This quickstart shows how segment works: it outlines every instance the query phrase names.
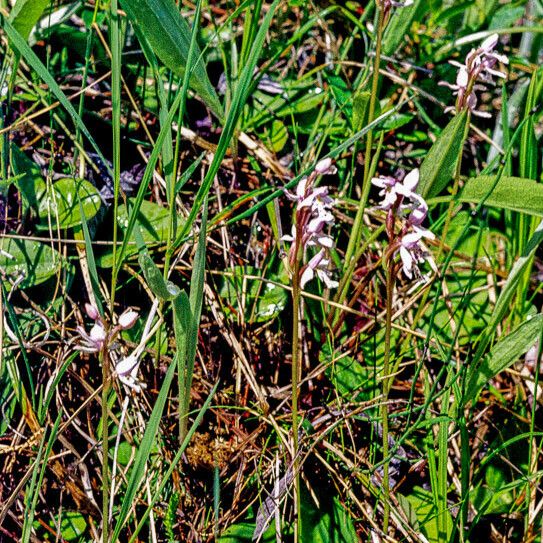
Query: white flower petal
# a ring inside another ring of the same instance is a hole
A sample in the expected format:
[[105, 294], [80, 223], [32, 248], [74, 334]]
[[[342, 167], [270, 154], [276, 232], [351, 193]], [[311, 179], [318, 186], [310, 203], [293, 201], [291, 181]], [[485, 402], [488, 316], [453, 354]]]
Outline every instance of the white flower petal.
[[314, 270], [308, 266], [307, 266], [303, 272], [300, 279], [300, 287], [303, 289], [307, 283], [313, 279], [315, 274], [314, 275]]
[[138, 357], [132, 354], [120, 360], [115, 367], [115, 370], [119, 376], [126, 376], [131, 374], [135, 369], [137, 373], [138, 363]]

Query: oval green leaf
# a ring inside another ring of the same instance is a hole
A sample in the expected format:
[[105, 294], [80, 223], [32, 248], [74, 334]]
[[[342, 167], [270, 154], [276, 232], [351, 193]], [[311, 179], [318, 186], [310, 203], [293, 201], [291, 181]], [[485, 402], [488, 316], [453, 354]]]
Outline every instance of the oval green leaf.
[[[156, 203], [143, 200], [136, 218], [136, 223], [140, 230], [143, 240], [147, 246], [154, 245], [166, 241], [170, 218], [168, 210]], [[103, 268], [107, 268], [113, 266], [113, 250], [110, 247], [96, 258], [97, 265]], [[124, 234], [129, 223], [129, 216], [126, 206], [123, 204], [118, 207], [118, 214], [117, 219], [119, 225]], [[133, 255], [138, 252], [135, 236], [133, 232], [130, 238], [131, 244], [127, 246], [125, 256]], [[130, 202], [134, 207], [135, 199], [131, 197]]]
[[62, 258], [60, 254], [48, 245], [32, 240], [8, 238], [3, 238], [0, 242], [0, 269], [5, 275], [15, 279], [24, 274], [24, 278], [20, 284], [23, 287], [30, 287], [42, 283], [57, 273], [61, 266]]
[[41, 223], [37, 228], [44, 229], [49, 229], [51, 224], [64, 229], [80, 225], [82, 221], [79, 203], [80, 200], [86, 220], [93, 218], [101, 207], [101, 199], [98, 190], [90, 183], [82, 179], [62, 178], [42, 194], [38, 194], [38, 214]]

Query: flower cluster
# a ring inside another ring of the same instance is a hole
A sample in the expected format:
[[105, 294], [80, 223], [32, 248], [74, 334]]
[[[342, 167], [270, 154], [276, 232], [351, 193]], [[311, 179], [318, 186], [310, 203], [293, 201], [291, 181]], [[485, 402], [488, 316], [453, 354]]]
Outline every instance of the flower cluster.
[[[85, 304], [85, 310], [88, 316], [95, 322], [88, 333], [81, 325], [77, 327], [80, 341], [77, 347], [78, 350], [89, 353], [99, 353], [112, 348], [114, 340], [121, 331], [132, 328], [140, 316], [136, 311], [129, 309], [123, 312], [119, 317], [116, 325], [112, 327], [108, 328], [96, 307], [90, 304]], [[140, 392], [143, 387], [137, 378], [137, 373], [139, 365], [139, 357], [134, 353], [121, 359], [115, 366], [115, 372], [121, 382], [136, 392]]]
[[292, 268], [299, 254], [300, 247], [304, 252], [307, 247], [316, 247], [320, 249], [303, 269], [300, 278], [300, 284], [302, 288], [317, 275], [325, 284], [327, 288], [334, 288], [338, 286], [337, 282], [331, 279], [328, 269], [329, 260], [326, 256], [327, 251], [333, 247], [333, 239], [325, 233], [325, 229], [333, 224], [334, 218], [331, 212], [334, 201], [328, 194], [328, 187], [313, 187], [317, 175], [333, 174], [336, 170], [332, 163], [331, 159], [323, 159], [317, 165], [309, 178], [304, 178], [299, 182], [295, 195], [285, 191], [288, 198], [296, 202], [296, 215], [291, 235], [285, 235], [280, 240], [292, 243], [289, 253], [289, 263]]
[[449, 107], [446, 111], [456, 111], [469, 110], [475, 115], [482, 117], [492, 117], [489, 113], [476, 110], [478, 100], [475, 91], [487, 89], [483, 83], [490, 84], [494, 83], [492, 77], [506, 78], [506, 74], [496, 69], [497, 63], [508, 64], [508, 58], [504, 55], [497, 54], [493, 51], [498, 42], [498, 34], [493, 34], [486, 38], [479, 48], [471, 50], [466, 57], [464, 65], [454, 60], [449, 62], [459, 69], [455, 84], [451, 84], [443, 81], [438, 84], [449, 87], [457, 98], [455, 107]]
[[[386, 224], [392, 255], [399, 253], [403, 271], [410, 280], [414, 274], [420, 275], [418, 265], [428, 260], [428, 252], [424, 246], [423, 239], [434, 239], [433, 233], [421, 226], [427, 215], [428, 211], [427, 205], [423, 198], [415, 192], [419, 181], [419, 170], [416, 169], [406, 175], [402, 182], [392, 177], [381, 177], [372, 179], [372, 184], [382, 189], [379, 194], [383, 198], [379, 208], [388, 212]], [[395, 230], [396, 219], [401, 219], [401, 230], [398, 235]]]

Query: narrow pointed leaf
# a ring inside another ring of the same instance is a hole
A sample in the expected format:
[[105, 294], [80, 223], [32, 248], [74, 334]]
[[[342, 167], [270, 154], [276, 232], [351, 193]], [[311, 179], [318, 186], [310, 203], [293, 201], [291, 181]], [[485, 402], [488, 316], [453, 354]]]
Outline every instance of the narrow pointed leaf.
[[152, 412], [146, 427], [142, 440], [138, 449], [123, 498], [117, 522], [113, 534], [112, 541], [117, 541], [120, 533], [128, 517], [142, 482], [153, 443], [159, 429], [160, 422], [176, 367], [175, 362], [172, 362], [168, 369]]
[[533, 346], [539, 338], [543, 330], [543, 315], [540, 314], [524, 322], [511, 333], [494, 345], [489, 354], [478, 368], [471, 372], [466, 392], [465, 401], [474, 400], [485, 385], [500, 372], [508, 368]]
[[19, 53], [38, 75], [57, 99], [67, 112], [75, 125], [87, 139], [101, 160], [106, 166], [110, 170], [107, 166], [107, 162], [96, 142], [90, 133], [79, 115], [58, 84], [42, 62], [11, 23], [0, 15], [0, 23], [7, 35], [13, 48]]
[[160, 60], [177, 75], [182, 76], [188, 64], [193, 66], [190, 81], [191, 87], [197, 92], [207, 105], [220, 119], [223, 115], [222, 107], [214, 88], [209, 79], [199, 48], [195, 47], [194, 58], [189, 61], [188, 56], [191, 39], [191, 31], [189, 25], [181, 15], [173, 0], [122, 0], [122, 5], [133, 25], [141, 31]]
[[421, 196], [426, 198], [436, 196], [452, 182], [458, 162], [462, 152], [468, 120], [468, 116], [465, 111], [453, 117], [434, 143], [420, 167], [420, 181], [417, 190]]
[[147, 283], [153, 293], [159, 298], [163, 300], [173, 300], [179, 295], [180, 289], [170, 281], [164, 279], [162, 272], [156, 265], [146, 249], [139, 254], [138, 259], [141, 268]]

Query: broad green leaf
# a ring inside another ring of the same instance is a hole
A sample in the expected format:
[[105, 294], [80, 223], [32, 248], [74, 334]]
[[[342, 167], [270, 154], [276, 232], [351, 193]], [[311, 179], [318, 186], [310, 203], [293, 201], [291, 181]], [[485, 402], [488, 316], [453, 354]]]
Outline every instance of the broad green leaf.
[[514, 500], [512, 488], [508, 484], [506, 475], [503, 469], [491, 463], [486, 469], [484, 481], [470, 493], [470, 500], [480, 515], [497, 514], [507, 514], [511, 505]]
[[214, 88], [209, 79], [206, 70], [199, 48], [194, 49], [194, 59], [188, 59], [191, 37], [190, 27], [180, 13], [178, 8], [173, 0], [122, 0], [122, 5], [133, 25], [138, 27], [147, 40], [158, 57], [166, 66], [179, 76], [183, 76], [185, 68], [190, 65], [193, 71], [190, 80], [190, 85], [201, 97], [207, 105], [219, 118], [223, 118], [223, 109]]
[[328, 74], [324, 71], [324, 76], [331, 90], [334, 99], [340, 109], [344, 109], [345, 107], [349, 107], [349, 103], [352, 95], [352, 91], [347, 84], [343, 78], [337, 75], [332, 74]]
[[[375, 369], [361, 364], [352, 357], [344, 356], [340, 356], [331, 365], [327, 365], [326, 374], [333, 384], [335, 389], [339, 395], [350, 400], [357, 401], [369, 400], [371, 391], [376, 385], [375, 379], [376, 375]], [[331, 357], [330, 349], [325, 346], [322, 351], [321, 360], [326, 363]]]
[[25, 40], [27, 40], [33, 28], [37, 23], [46, 8], [50, 3], [50, 0], [17, 0], [10, 14], [9, 19], [13, 26]]
[[[167, 236], [169, 223], [169, 213], [167, 209], [153, 202], [143, 200], [135, 217], [134, 223], [139, 229], [146, 245], [158, 244], [167, 240]], [[130, 216], [125, 205], [120, 205], [118, 209], [118, 223], [123, 234], [130, 228], [130, 218], [137, 204], [136, 199], [130, 198]], [[96, 260], [98, 265], [105, 268], [113, 266], [113, 249], [106, 249]], [[139, 251], [135, 243], [136, 239], [133, 229], [131, 229], [131, 235], [129, 240], [132, 244], [127, 244], [125, 251], [125, 256], [133, 255]], [[126, 241], [125, 236], [123, 235], [123, 242]]]
[[117, 452], [117, 459], [118, 463], [124, 466], [128, 465], [131, 459], [133, 454], [134, 448], [131, 444], [126, 441], [122, 441], [119, 445]]
[[359, 540], [351, 518], [348, 512], [335, 495], [333, 498], [323, 496], [319, 496], [320, 506], [317, 510], [309, 493], [305, 492], [302, 495], [302, 527], [303, 533], [302, 541], [310, 541], [313, 543], [357, 543]]
[[417, 192], [425, 198], [436, 196], [453, 180], [457, 164], [462, 152], [468, 120], [468, 116], [466, 112], [462, 112], [453, 117], [449, 123], [441, 133], [430, 149], [420, 168], [420, 179]]
[[427, 0], [416, 0], [411, 6], [395, 10], [387, 27], [383, 38], [382, 49], [383, 54], [390, 56], [397, 52], [397, 50], [401, 43], [405, 41], [405, 37], [409, 32], [414, 21], [420, 6], [424, 6]]
[[173, 301], [174, 315], [174, 324], [177, 347], [177, 355], [180, 398], [179, 402], [180, 416], [180, 442], [184, 440], [187, 430], [191, 391], [198, 340], [198, 333], [202, 308], [205, 277], [205, 265], [207, 226], [207, 198], [204, 198], [202, 220], [191, 277], [190, 290], [188, 300], [184, 291]]
[[179, 371], [179, 377], [183, 383], [182, 390], [185, 390], [186, 371], [185, 369], [187, 356], [188, 336], [194, 331], [194, 321], [190, 306], [190, 302], [186, 291], [181, 291], [179, 295], [172, 301], [174, 329], [176, 344], [176, 356], [181, 367]]
[[355, 132], [359, 131], [361, 128], [367, 124], [369, 111], [369, 104], [371, 96], [371, 93], [367, 91], [363, 91], [355, 96], [353, 100], [353, 112], [352, 125]]
[[489, 488], [487, 485], [481, 484], [470, 493], [470, 501], [481, 516], [484, 515], [502, 515], [508, 513], [514, 500], [513, 493], [509, 487], [503, 488]]
[[263, 139], [271, 150], [276, 153], [281, 151], [285, 146], [288, 140], [288, 131], [284, 123], [277, 119], [272, 122], [270, 126], [266, 128], [264, 132]]
[[472, 178], [467, 181], [459, 196], [459, 200], [463, 202], [478, 203], [484, 202], [484, 205], [537, 216], [543, 216], [543, 185], [531, 179], [516, 177], [503, 177], [496, 182], [496, 178], [492, 176], [481, 176], [476, 178]]
[[[225, 530], [218, 538], [218, 543], [253, 543], [253, 535], [256, 527], [254, 523], [246, 522], [236, 524], [232, 525]], [[275, 531], [275, 526], [272, 522], [272, 524], [263, 535], [260, 540], [261, 543], [274, 543], [277, 541]]]
[[43, 194], [38, 194], [38, 214], [40, 221], [39, 229], [48, 229], [52, 226], [64, 229], [79, 226], [82, 222], [80, 202], [86, 219], [92, 219], [97, 213], [101, 204], [101, 199], [98, 190], [89, 182], [81, 179], [63, 178], [53, 184], [51, 188], [45, 190]]
[[426, 537], [429, 543], [441, 543], [450, 540], [451, 533], [440, 533], [439, 526], [445, 524], [450, 532], [450, 528], [453, 524], [452, 516], [448, 510], [443, 513], [447, 518], [441, 520], [445, 521], [438, 524], [437, 509], [431, 493], [419, 487], [414, 487], [410, 494], [406, 496], [412, 508], [415, 512], [421, 529], [423, 533]]
[[508, 368], [514, 363], [533, 346], [540, 337], [543, 330], [543, 314], [538, 314], [518, 326], [515, 330], [495, 344], [481, 364], [476, 367], [470, 368], [468, 375], [468, 383], [466, 388], [465, 401], [474, 400], [485, 385], [500, 372]]
[[5, 238], [0, 239], [0, 269], [2, 273], [15, 279], [22, 275], [25, 277], [20, 285], [23, 287], [30, 287], [42, 283], [57, 273], [61, 267], [62, 257], [59, 253], [48, 245], [37, 241], [23, 239]]
[[63, 539], [67, 541], [72, 541], [77, 539], [84, 534], [87, 528], [87, 523], [83, 514], [76, 511], [67, 511], [62, 514], [62, 517], [60, 523], [60, 533]]
[[386, 132], [396, 130], [409, 123], [414, 117], [414, 115], [410, 113], [396, 113], [384, 121], [380, 129]]
[[509, 28], [514, 25], [514, 23], [523, 17], [526, 9], [524, 6], [505, 5], [494, 12], [489, 25], [488, 30]]
[[400, 507], [404, 513], [406, 517], [410, 527], [417, 531], [420, 531], [420, 527], [417, 515], [415, 510], [409, 499], [402, 495], [403, 494], [396, 493], [396, 498]]
[[[165, 208], [156, 203], [147, 201], [143, 201], [138, 213], [137, 219], [142, 235], [143, 239], [146, 243], [161, 242], [166, 240], [167, 227], [169, 219], [169, 211]], [[118, 222], [122, 229], [127, 228], [129, 215], [126, 206], [123, 204], [118, 207]], [[130, 199], [130, 204], [134, 205], [133, 199]]]
[[269, 120], [272, 115], [275, 118], [282, 118], [314, 111], [322, 101], [325, 95], [323, 89], [312, 84], [304, 84], [302, 85], [298, 83], [296, 86], [285, 86], [283, 93], [279, 94], [271, 95], [257, 89], [251, 94], [254, 101], [255, 107], [250, 110], [252, 114], [248, 121], [247, 126], [249, 127], [258, 125], [265, 121]]
[[30, 207], [37, 213], [39, 200], [46, 189], [46, 183], [42, 176], [40, 167], [35, 162], [31, 160], [16, 146], [13, 143], [10, 147], [11, 157], [11, 166], [14, 173], [18, 178], [15, 183], [22, 197], [25, 213]]

